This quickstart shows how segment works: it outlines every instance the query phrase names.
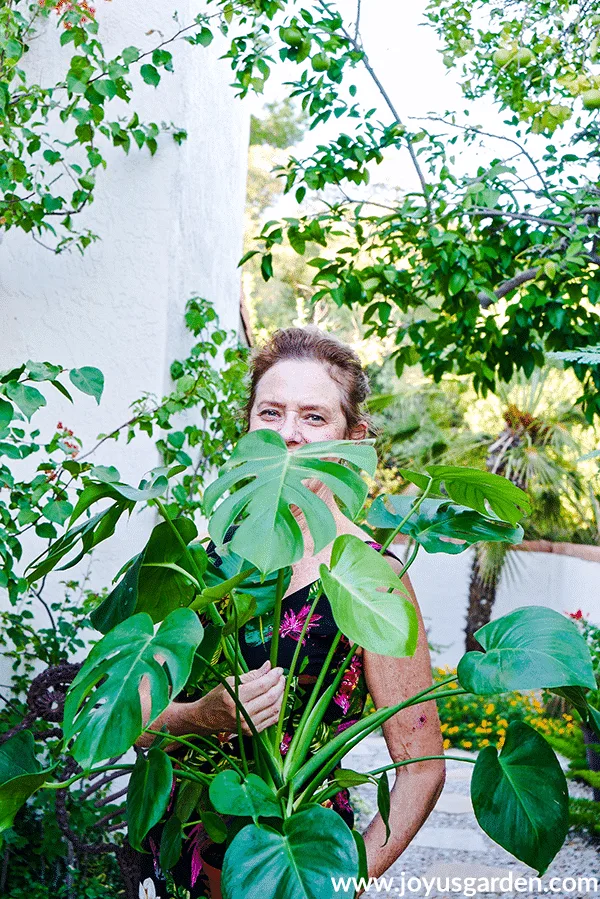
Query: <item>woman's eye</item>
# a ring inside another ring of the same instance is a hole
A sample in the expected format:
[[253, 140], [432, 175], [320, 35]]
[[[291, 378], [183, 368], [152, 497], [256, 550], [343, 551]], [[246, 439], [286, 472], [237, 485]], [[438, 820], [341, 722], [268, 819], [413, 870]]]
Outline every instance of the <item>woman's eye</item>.
[[324, 421], [323, 417], [317, 414], [311, 414], [309, 417], [318, 419], [320, 421]]
[[277, 414], [276, 410], [270, 409], [266, 409], [261, 412], [260, 415], [268, 414], [270, 413]]

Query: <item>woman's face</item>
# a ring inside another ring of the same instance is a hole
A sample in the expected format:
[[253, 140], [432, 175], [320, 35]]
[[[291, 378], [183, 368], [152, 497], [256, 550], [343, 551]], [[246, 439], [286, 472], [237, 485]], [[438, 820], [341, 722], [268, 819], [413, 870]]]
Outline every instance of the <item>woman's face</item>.
[[[285, 360], [275, 364], [262, 376], [257, 386], [255, 400], [249, 415], [249, 431], [265, 428], [277, 431], [285, 442], [288, 450], [293, 450], [305, 444], [319, 441], [353, 439], [364, 439], [367, 434], [367, 422], [360, 422], [349, 435], [341, 403], [341, 389], [328, 373], [324, 365], [313, 360]], [[330, 492], [318, 478], [308, 478], [302, 481], [307, 488], [324, 499], [331, 496]], [[299, 509], [292, 504], [291, 509], [293, 514], [299, 513]]]
[[324, 365], [314, 360], [284, 360], [273, 365], [261, 378], [257, 386], [254, 404], [250, 412], [249, 431], [265, 428], [276, 430], [284, 440], [288, 449], [295, 449], [304, 444], [319, 441], [347, 439], [362, 439], [366, 434], [366, 426], [363, 422], [354, 430], [353, 435], [347, 435], [346, 419], [341, 404], [341, 388], [329, 375]]

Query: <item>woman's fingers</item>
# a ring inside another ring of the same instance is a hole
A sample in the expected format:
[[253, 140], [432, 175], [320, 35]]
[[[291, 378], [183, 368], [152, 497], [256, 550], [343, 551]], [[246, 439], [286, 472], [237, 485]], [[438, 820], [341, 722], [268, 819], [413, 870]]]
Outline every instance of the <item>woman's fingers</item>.
[[285, 683], [285, 679], [282, 674], [276, 682], [269, 687], [265, 692], [248, 701], [244, 701], [244, 698], [240, 693], [240, 697], [252, 718], [259, 713], [272, 708], [279, 708], [281, 704], [281, 699], [284, 691]]
[[[240, 678], [239, 693], [240, 700], [247, 706], [253, 700], [267, 692], [282, 678], [283, 670], [281, 667], [277, 667], [263, 674], [255, 677], [246, 681], [242, 679], [246, 676], [244, 675]], [[234, 678], [230, 677], [226, 678], [233, 688], [234, 685]], [[248, 672], [248, 674], [255, 674], [255, 672]]]

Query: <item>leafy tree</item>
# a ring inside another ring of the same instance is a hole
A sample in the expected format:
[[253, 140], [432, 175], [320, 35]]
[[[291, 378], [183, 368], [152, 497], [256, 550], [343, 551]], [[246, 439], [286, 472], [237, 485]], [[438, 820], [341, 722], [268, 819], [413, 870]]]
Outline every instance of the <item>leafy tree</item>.
[[[495, 135], [452, 113], [442, 113], [411, 126], [402, 120], [360, 39], [360, 2], [354, 22], [344, 21], [334, 4], [319, 0], [290, 12], [276, 42], [280, 57], [298, 68], [290, 91], [309, 113], [311, 129], [334, 116], [340, 120], [340, 133], [303, 158], [293, 156], [278, 171], [300, 204], [315, 192], [324, 194], [321, 212], [266, 224], [260, 236], [263, 277], [271, 278], [273, 248], [286, 241], [315, 268], [313, 302], [323, 297], [360, 310], [371, 334], [395, 336], [393, 356], [398, 373], [416, 359], [436, 380], [449, 371], [473, 375], [475, 388], [485, 394], [520, 370], [527, 375], [543, 363], [545, 351], [570, 350], [597, 342], [600, 283], [597, 273], [598, 178], [596, 89], [597, 27], [587, 3], [538, 2], [506, 4], [475, 0], [430, 4], [426, 17], [441, 37], [447, 67], [463, 64], [465, 98], [488, 97], [506, 114], [505, 127]], [[410, 154], [418, 185], [386, 199], [364, 193], [374, 165], [393, 149]], [[380, 108], [366, 110], [356, 101], [351, 68], [363, 65], [380, 91]], [[600, 373], [572, 364], [583, 386], [581, 401], [590, 420], [599, 408]], [[332, 236], [345, 235], [342, 247], [315, 256], [312, 242], [329, 249]], [[464, 148], [477, 147], [478, 162], [464, 174]], [[258, 63], [252, 54], [241, 55], [239, 44], [235, 63], [246, 70]]]

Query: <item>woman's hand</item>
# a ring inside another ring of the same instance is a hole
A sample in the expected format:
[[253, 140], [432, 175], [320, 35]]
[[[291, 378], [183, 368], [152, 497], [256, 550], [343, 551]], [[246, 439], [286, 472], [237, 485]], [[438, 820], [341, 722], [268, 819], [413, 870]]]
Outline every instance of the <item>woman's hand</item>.
[[[285, 683], [282, 667], [270, 668], [270, 662], [266, 661], [262, 667], [243, 674], [239, 677], [238, 697], [258, 732], [277, 722], [279, 715]], [[219, 685], [190, 706], [190, 711], [199, 733], [233, 733], [237, 731], [235, 702], [223, 685]], [[242, 733], [248, 735], [252, 734], [244, 716], [240, 715]], [[236, 681], [232, 675], [225, 679], [233, 690]]]

